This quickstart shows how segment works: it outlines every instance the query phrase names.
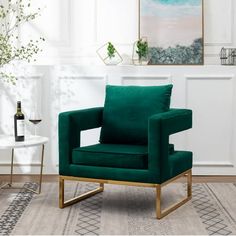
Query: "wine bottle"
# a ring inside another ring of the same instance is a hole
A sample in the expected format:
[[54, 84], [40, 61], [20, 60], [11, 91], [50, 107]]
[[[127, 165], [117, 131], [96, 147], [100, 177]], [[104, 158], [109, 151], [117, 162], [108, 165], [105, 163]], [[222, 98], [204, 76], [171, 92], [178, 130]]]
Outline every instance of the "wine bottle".
[[17, 111], [15, 115], [14, 116], [14, 129], [15, 137], [15, 141], [24, 141], [25, 137], [24, 132], [25, 126], [24, 115], [21, 110], [21, 103], [19, 100], [17, 103]]

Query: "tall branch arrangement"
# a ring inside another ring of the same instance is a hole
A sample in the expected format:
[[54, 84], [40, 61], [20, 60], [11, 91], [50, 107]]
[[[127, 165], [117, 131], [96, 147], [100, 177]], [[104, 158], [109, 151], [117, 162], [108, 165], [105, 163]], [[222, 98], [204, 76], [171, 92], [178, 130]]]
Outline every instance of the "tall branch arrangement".
[[16, 60], [31, 62], [33, 59], [35, 62], [34, 56], [40, 51], [41, 51], [39, 46], [40, 42], [46, 40], [41, 37], [37, 40], [29, 39], [24, 45], [20, 40], [18, 35], [19, 33], [19, 27], [25, 23], [29, 22], [33, 20], [40, 15], [40, 7], [34, 12], [28, 13], [31, 9], [31, 0], [0, 0], [0, 77], [4, 79], [8, 82], [15, 84], [16, 77], [11, 73], [3, 72], [3, 67], [8, 64]]

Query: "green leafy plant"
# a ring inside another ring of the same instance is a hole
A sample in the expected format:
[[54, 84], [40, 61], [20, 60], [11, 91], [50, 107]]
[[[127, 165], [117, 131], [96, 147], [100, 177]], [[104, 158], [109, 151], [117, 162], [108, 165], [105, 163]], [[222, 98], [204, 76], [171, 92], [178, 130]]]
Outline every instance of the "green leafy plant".
[[140, 61], [142, 58], [146, 58], [148, 54], [148, 42], [143, 40], [144, 39], [139, 39], [137, 42], [137, 48], [136, 53], [138, 54], [139, 58]]
[[110, 42], [108, 42], [107, 50], [107, 54], [110, 59], [116, 56], [115, 55], [116, 50], [112, 43]]
[[29, 22], [33, 20], [40, 15], [40, 7], [32, 13], [28, 13], [31, 9], [31, 0], [6, 0], [0, 2], [0, 77], [4, 79], [8, 82], [15, 84], [16, 77], [13, 74], [3, 71], [4, 66], [5, 66], [16, 60], [30, 62], [33, 60], [35, 61], [34, 57], [40, 50], [41, 52], [39, 45], [40, 41], [45, 41], [45, 39], [41, 37], [37, 40], [29, 39], [24, 45], [20, 40], [18, 34], [19, 28], [25, 23]]

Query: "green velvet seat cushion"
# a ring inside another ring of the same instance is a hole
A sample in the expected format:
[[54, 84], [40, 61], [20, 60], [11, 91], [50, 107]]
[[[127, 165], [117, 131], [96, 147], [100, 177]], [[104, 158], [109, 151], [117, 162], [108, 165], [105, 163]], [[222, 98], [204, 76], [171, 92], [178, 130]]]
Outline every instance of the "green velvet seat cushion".
[[129, 144], [142, 145], [146, 145], [148, 141], [148, 120], [150, 116], [168, 111], [170, 104], [170, 98], [172, 89], [172, 85], [158, 86], [115, 86], [107, 85], [105, 103], [103, 113], [103, 118], [100, 139], [100, 143]]
[[87, 146], [73, 149], [72, 156], [72, 160], [73, 164], [92, 166], [109, 167], [120, 168], [143, 169], [147, 169], [148, 165], [148, 159], [147, 146], [131, 145], [126, 145], [104, 144], [97, 144], [95, 145]]
[[[143, 169], [147, 169], [148, 163], [148, 157], [147, 146], [136, 145], [106, 144], [96, 144], [96, 145], [74, 148], [72, 154], [72, 160], [73, 164], [92, 166], [113, 167], [120, 168]], [[169, 154], [174, 153], [174, 145], [169, 143]]]
[[134, 169], [120, 168], [116, 168], [97, 166], [93, 166], [73, 164], [70, 165], [69, 168], [73, 176], [83, 177], [88, 178], [103, 179], [123, 181], [130, 181], [148, 183], [156, 183], [160, 184], [166, 181], [187, 170], [191, 169], [192, 165], [192, 153], [185, 151], [176, 151], [168, 157], [169, 169], [161, 178], [160, 173], [158, 169], [154, 172], [155, 176], [150, 170], [146, 169]]

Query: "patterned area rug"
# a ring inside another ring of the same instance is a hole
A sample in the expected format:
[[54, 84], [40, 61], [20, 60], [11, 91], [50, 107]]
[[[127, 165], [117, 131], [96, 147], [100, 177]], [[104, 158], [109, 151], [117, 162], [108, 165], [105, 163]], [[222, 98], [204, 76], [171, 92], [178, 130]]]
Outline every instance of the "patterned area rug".
[[[19, 190], [13, 189], [8, 189], [0, 190], [0, 235], [91, 235], [200, 235], [236, 235], [236, 184], [229, 183], [193, 184], [193, 199], [189, 202], [161, 220], [156, 220], [155, 215], [155, 189], [146, 188], [109, 185], [105, 185], [105, 191], [70, 207], [62, 209], [58, 208], [58, 183], [44, 183], [42, 194], [38, 195], [32, 193], [24, 189]], [[164, 188], [163, 195], [163, 203], [164, 207], [172, 203], [182, 196], [186, 187], [184, 184], [173, 184]], [[81, 184], [75, 183], [68, 183], [66, 186], [66, 198], [72, 197], [97, 187], [97, 184], [85, 183]], [[27, 187], [35, 188], [38, 186], [33, 183], [26, 183]]]

